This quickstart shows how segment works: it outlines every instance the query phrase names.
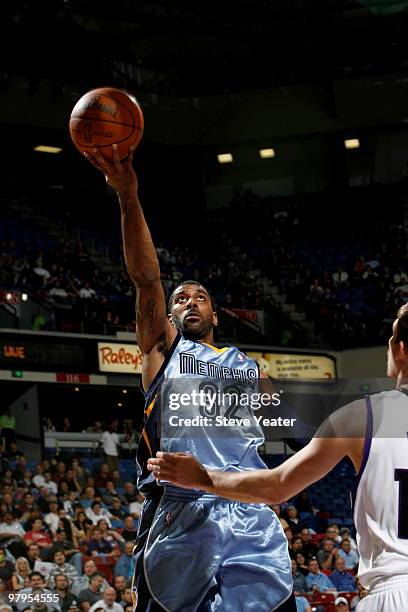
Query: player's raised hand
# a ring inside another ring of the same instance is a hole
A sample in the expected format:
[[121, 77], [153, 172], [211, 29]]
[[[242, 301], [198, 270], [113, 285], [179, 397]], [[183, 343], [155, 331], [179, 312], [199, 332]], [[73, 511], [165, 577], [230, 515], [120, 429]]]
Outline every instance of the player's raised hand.
[[123, 193], [137, 192], [138, 184], [137, 177], [132, 165], [133, 157], [135, 146], [129, 148], [129, 152], [126, 158], [120, 161], [118, 147], [112, 144], [113, 158], [113, 163], [106, 160], [101, 153], [99, 149], [93, 148], [92, 153], [84, 152], [84, 155], [92, 165], [104, 174], [107, 184], [120, 194]]
[[150, 458], [147, 465], [148, 470], [152, 472], [158, 480], [167, 481], [184, 488], [193, 488], [204, 489], [210, 482], [207, 472], [201, 464], [191, 455], [183, 453], [165, 453], [160, 451], [156, 453], [156, 458]]

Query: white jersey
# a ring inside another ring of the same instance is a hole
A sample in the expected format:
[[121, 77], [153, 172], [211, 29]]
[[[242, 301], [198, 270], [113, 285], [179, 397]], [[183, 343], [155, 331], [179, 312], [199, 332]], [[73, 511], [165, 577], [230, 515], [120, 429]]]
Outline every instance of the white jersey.
[[379, 581], [391, 576], [408, 575], [408, 396], [400, 390], [391, 390], [367, 397], [367, 432], [365, 441], [363, 462], [357, 480], [354, 505], [354, 520], [357, 531], [357, 541], [360, 557], [358, 574], [363, 585], [371, 588]]

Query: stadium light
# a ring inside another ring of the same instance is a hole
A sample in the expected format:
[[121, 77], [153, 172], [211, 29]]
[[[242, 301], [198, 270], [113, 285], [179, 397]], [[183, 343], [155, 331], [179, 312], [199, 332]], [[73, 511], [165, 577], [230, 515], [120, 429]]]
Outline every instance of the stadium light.
[[49, 153], [56, 154], [61, 152], [63, 148], [59, 147], [52, 146], [46, 145], [38, 145], [34, 147], [34, 151], [39, 152]]
[[264, 149], [260, 149], [259, 151], [259, 154], [262, 159], [267, 159], [274, 158], [276, 155], [275, 150], [272, 148], [268, 148]]
[[22, 293], [21, 297], [22, 301], [28, 301], [28, 294], [26, 293]]
[[122, 393], [125, 394], [129, 393], [128, 392], [127, 389], [122, 389]]
[[348, 139], [344, 140], [345, 148], [348, 149], [356, 149], [360, 147], [360, 143], [359, 139], [355, 138], [351, 139]]
[[120, 402], [118, 402], [117, 405], [118, 407], [122, 407], [124, 405]]
[[80, 391], [79, 387], [75, 387], [74, 390], [75, 392], [79, 392]]
[[6, 295], [6, 300], [9, 301], [12, 299], [12, 293], [9, 293], [9, 291]]
[[233, 157], [231, 153], [223, 153], [217, 155], [218, 161], [220, 164], [231, 163], [233, 162]]

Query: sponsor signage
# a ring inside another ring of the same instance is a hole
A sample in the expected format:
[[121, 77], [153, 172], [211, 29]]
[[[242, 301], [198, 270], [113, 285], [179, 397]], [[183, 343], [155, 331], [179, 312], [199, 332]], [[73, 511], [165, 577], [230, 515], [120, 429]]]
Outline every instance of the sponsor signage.
[[102, 342], [98, 342], [98, 350], [99, 370], [103, 372], [133, 374], [140, 374], [142, 370], [142, 354], [140, 348], [135, 344]]
[[255, 352], [248, 352], [247, 354], [258, 362], [261, 371], [273, 378], [282, 379], [336, 379], [336, 368], [334, 359], [326, 355], [316, 355], [304, 353], [294, 354], [286, 354], [266, 352], [267, 353]]

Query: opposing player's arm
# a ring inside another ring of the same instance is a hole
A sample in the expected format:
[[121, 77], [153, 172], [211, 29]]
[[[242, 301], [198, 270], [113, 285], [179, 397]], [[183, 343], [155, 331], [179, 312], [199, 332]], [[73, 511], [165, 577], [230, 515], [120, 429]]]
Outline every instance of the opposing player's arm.
[[133, 150], [130, 150], [127, 160], [120, 162], [117, 148], [114, 144], [113, 164], [107, 162], [96, 148], [91, 154], [86, 154], [87, 159], [97, 168], [105, 174], [106, 181], [118, 194], [121, 212], [121, 220], [124, 254], [127, 271], [136, 288], [136, 306], [137, 340], [144, 355], [148, 354], [159, 345], [163, 352], [170, 346], [176, 334], [174, 327], [170, 324], [167, 318], [165, 297], [160, 277], [160, 267], [153, 241], [138, 197], [138, 181], [132, 165]]
[[158, 452], [156, 458], [149, 459], [148, 469], [154, 473], [163, 481], [169, 481], [179, 486], [189, 488], [198, 488], [218, 496], [249, 503], [279, 503], [292, 497], [324, 476], [345, 456], [349, 453], [349, 438], [326, 438], [316, 437], [304, 448], [275, 469], [238, 472], [208, 471], [190, 455], [162, 453]]

